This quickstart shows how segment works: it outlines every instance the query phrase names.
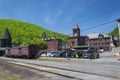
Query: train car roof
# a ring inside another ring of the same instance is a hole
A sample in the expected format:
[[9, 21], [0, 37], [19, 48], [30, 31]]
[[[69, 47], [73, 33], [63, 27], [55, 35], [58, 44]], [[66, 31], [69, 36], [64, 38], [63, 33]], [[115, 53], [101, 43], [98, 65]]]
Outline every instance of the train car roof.
[[13, 47], [5, 48], [6, 49], [10, 49], [21, 48], [27, 47], [35, 45], [36, 44], [30, 44], [32, 45], [20, 46]]

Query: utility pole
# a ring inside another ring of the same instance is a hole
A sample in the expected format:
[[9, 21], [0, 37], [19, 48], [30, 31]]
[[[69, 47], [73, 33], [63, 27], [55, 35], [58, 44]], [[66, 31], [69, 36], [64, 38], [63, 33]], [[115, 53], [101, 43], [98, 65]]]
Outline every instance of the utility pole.
[[117, 19], [118, 23], [118, 27], [119, 37], [119, 45], [120, 43], [120, 19]]
[[56, 34], [54, 30], [53, 34], [54, 32], [53, 42], [54, 40], [54, 49], [57, 50], [56, 45]]

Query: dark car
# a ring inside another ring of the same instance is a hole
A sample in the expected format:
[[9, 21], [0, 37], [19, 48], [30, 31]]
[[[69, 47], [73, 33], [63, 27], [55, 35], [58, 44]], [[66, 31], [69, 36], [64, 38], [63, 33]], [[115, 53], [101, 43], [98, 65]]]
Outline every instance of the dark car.
[[83, 53], [82, 56], [83, 58], [94, 59], [99, 58], [99, 54], [97, 52], [93, 51], [87, 51]]
[[72, 51], [68, 50], [62, 50], [64, 51], [60, 51], [60, 56], [58, 57], [68, 58], [66, 57], [71, 57]]

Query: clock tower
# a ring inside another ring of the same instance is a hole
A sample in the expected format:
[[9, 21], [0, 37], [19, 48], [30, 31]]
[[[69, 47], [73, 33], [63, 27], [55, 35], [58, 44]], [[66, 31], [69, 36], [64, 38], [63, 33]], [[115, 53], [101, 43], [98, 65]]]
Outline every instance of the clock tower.
[[72, 28], [73, 32], [73, 36], [68, 38], [68, 48], [70, 48], [74, 46], [78, 46], [85, 45], [85, 40], [86, 42], [85, 38], [86, 40], [85, 36], [80, 36], [80, 29], [78, 25], [79, 24], [75, 24], [73, 30]]
[[79, 24], [75, 24], [74, 28], [73, 29], [73, 37], [80, 37], [80, 29], [78, 25]]

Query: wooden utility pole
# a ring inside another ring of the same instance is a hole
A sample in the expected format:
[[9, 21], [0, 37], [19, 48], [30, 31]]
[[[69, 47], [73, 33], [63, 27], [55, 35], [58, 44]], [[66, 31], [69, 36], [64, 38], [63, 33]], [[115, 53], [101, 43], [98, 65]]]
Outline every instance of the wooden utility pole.
[[118, 27], [119, 37], [119, 44], [120, 42], [120, 19], [117, 19], [118, 23]]

